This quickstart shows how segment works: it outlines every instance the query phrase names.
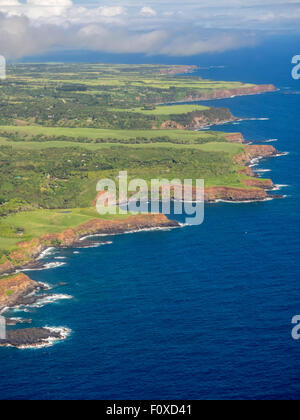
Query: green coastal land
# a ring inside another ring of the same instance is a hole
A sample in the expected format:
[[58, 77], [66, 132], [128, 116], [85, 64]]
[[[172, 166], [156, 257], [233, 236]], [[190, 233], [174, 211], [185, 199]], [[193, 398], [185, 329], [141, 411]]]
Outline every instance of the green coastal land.
[[[258, 179], [245, 165], [256, 156], [273, 156], [277, 151], [270, 146], [252, 148], [244, 143], [242, 134], [197, 130], [206, 126], [236, 120], [229, 109], [195, 105], [189, 102], [243, 95], [275, 91], [274, 85], [259, 86], [234, 82], [217, 82], [203, 79], [193, 75], [194, 67], [186, 66], [74, 64], [19, 64], [8, 66], [8, 78], [0, 83], [0, 272], [2, 267], [14, 266], [17, 252], [19, 258], [25, 244], [48, 234], [60, 234], [71, 228], [77, 228], [90, 221], [100, 218], [93, 205], [96, 197], [96, 183], [103, 178], [117, 179], [119, 171], [128, 171], [129, 179], [140, 178], [149, 181], [153, 178], [205, 179], [207, 201], [222, 199], [233, 201], [238, 200], [263, 199], [267, 197], [266, 188], [272, 185], [271, 181]], [[108, 216], [102, 220], [123, 219], [119, 216]], [[59, 245], [56, 239], [52, 238], [48, 245]]]

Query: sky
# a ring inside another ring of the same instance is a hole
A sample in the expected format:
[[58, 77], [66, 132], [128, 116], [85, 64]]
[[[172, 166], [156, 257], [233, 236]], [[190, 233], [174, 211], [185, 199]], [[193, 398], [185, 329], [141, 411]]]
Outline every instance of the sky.
[[217, 53], [257, 45], [266, 39], [281, 34], [295, 34], [300, 32], [300, 0], [264, 0], [263, 4], [257, 0], [145, 0], [139, 1], [131, 0], [0, 0], [0, 54], [9, 59], [20, 59], [55, 51], [71, 50], [97, 51], [102, 53], [161, 55], [177, 57], [187, 57], [207, 53]]

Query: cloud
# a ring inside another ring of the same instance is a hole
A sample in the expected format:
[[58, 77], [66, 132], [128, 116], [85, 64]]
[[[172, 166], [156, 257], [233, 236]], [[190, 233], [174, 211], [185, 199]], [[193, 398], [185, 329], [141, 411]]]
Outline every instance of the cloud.
[[103, 16], [108, 17], [112, 17], [119, 16], [125, 14], [125, 9], [122, 7], [118, 6], [116, 7], [101, 7], [100, 10], [100, 14]]
[[141, 15], [144, 16], [152, 17], [157, 16], [157, 13], [153, 8], [146, 6], [142, 8], [140, 12]]
[[[14, 16], [8, 17], [0, 14], [0, 52], [8, 59], [26, 57], [24, 56], [39, 54], [44, 52], [59, 44], [62, 37], [67, 37], [67, 32], [61, 28], [57, 27], [53, 31], [53, 27], [45, 26], [47, 25], [38, 28], [30, 25], [30, 20], [24, 16]], [[48, 36], [50, 32], [52, 36]]]
[[257, 0], [250, 0], [246, 3], [239, 0], [212, 0], [208, 1], [188, 0], [183, 5], [181, 0], [149, 0], [143, 8], [137, 0], [115, 1], [113, 6], [110, 0], [101, 0], [101, 4], [75, 3], [71, 0], [29, 0], [25, 3], [17, 0], [0, 0], [0, 53], [9, 58], [17, 58], [44, 53], [58, 49], [81, 49], [117, 53], [167, 54], [173, 56], [185, 56], [209, 52], [224, 51], [255, 44], [264, 33], [286, 30], [299, 32], [300, 2], [294, 1], [266, 0], [263, 4]]

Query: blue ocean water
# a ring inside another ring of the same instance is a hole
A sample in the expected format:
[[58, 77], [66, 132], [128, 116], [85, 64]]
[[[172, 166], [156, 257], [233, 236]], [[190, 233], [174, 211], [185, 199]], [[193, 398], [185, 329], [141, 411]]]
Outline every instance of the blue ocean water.
[[234, 114], [243, 118], [265, 118], [261, 120], [246, 120], [237, 125], [230, 124], [216, 129], [242, 132], [246, 138], [260, 144], [269, 139], [278, 139], [272, 144], [289, 155], [260, 162], [259, 167], [272, 170], [265, 175], [272, 178], [276, 184], [289, 185], [281, 190], [287, 197], [283, 200], [246, 204], [212, 204], [206, 206], [205, 223], [201, 226], [156, 232], [145, 232], [112, 237], [110, 245], [77, 251], [65, 250], [46, 258], [52, 262], [56, 256], [65, 257], [66, 265], [52, 270], [29, 272], [33, 279], [54, 285], [62, 281], [68, 284], [53, 289], [52, 293], [71, 295], [72, 300], [61, 300], [38, 309], [31, 308], [29, 313], [14, 313], [14, 316], [32, 317], [34, 326], [65, 326], [73, 331], [68, 339], [51, 347], [38, 350], [0, 349], [0, 399], [284, 399], [298, 399], [300, 395], [300, 343], [291, 339], [292, 316], [300, 313], [299, 223], [300, 177], [299, 171], [300, 133], [299, 121], [300, 95], [286, 95], [287, 89], [300, 91], [300, 83], [292, 81], [290, 75], [290, 61], [282, 60], [273, 72], [253, 71], [245, 66], [235, 65], [229, 59], [224, 68], [201, 70], [202, 75], [213, 78], [275, 83], [282, 91], [270, 94], [210, 102], [217, 106], [229, 106]]

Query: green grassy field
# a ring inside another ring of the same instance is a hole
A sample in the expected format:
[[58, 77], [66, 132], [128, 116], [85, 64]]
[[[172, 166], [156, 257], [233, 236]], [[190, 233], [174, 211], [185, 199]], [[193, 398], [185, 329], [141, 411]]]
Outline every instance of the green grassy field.
[[[97, 144], [93, 143], [83, 143], [62, 141], [40, 142], [15, 142], [9, 141], [3, 138], [0, 138], [0, 146], [9, 146], [18, 150], [42, 150], [55, 148], [62, 149], [74, 147], [92, 151], [97, 151], [103, 149], [109, 149], [113, 147], [117, 147], [137, 149], [153, 149], [153, 143], [139, 144], [108, 143], [101, 143]], [[204, 144], [195, 144], [191, 143], [183, 144], [177, 144], [168, 142], [160, 143], [155, 143], [155, 148], [162, 149], [191, 149], [215, 152], [222, 152], [232, 154], [232, 155], [240, 153], [243, 151], [243, 146], [244, 145], [226, 142], [212, 142], [214, 141]]]
[[[127, 86], [136, 87], [145, 87], [164, 90], [172, 88], [179, 88], [199, 90], [224, 89], [247, 88], [255, 85], [247, 83], [222, 81], [203, 80], [198, 77], [194, 78], [190, 77], [182, 78], [176, 78], [168, 76], [164, 76], [156, 74], [151, 78], [140, 78], [143, 80], [137, 80], [137, 75], [133, 73], [125, 75], [117, 72], [115, 75], [103, 75], [100, 69], [94, 73], [95, 78], [83, 79], [77, 78], [76, 72], [67, 74], [61, 73], [59, 75], [55, 73], [54, 74], [48, 73], [46, 78], [40, 77], [34, 81], [36, 87], [40, 86], [46, 83], [54, 83], [58, 80], [62, 83], [67, 84], [71, 82], [75, 84], [79, 84], [84, 85], [92, 89], [99, 86], [105, 86], [115, 88], [123, 88]], [[16, 76], [8, 74], [9, 80], [13, 81], [17, 80], [26, 83], [33, 82], [32, 77], [30, 76]], [[86, 92], [79, 92], [83, 94]]]
[[147, 110], [142, 108], [124, 109], [112, 109], [112, 111], [119, 112], [127, 112], [140, 113], [148, 115], [154, 115], [158, 116], [160, 115], [164, 116], [189, 113], [197, 111], [203, 111], [209, 109], [207, 106], [187, 104], [188, 105], [177, 105], [161, 106], [157, 106], [155, 109], [151, 110]]
[[224, 133], [218, 132], [197, 131], [171, 130], [115, 130], [105, 129], [83, 128], [67, 128], [55, 127], [33, 126], [24, 126], [20, 127], [16, 126], [0, 126], [0, 135], [2, 132], [2, 138], [4, 132], [16, 132], [28, 135], [42, 135], [58, 137], [63, 136], [67, 137], [97, 139], [130, 139], [138, 137], [144, 137], [148, 139], [152, 139], [160, 137], [168, 137], [172, 139], [185, 141], [192, 144], [195, 139], [204, 138], [216, 138], [214, 137], [224, 138]]
[[[92, 208], [88, 208], [86, 209], [50, 210], [38, 210], [20, 213], [8, 216], [0, 222], [0, 250], [11, 250], [15, 249], [18, 243], [28, 241], [34, 238], [37, 238], [47, 234], [61, 233], [69, 228], [77, 227], [86, 222], [100, 217], [96, 210]], [[24, 233], [21, 236], [16, 233], [7, 236], [5, 228], [8, 226], [16, 230], [23, 230]], [[120, 219], [130, 217], [127, 215], [109, 215], [105, 216], [101, 216], [102, 219]]]

